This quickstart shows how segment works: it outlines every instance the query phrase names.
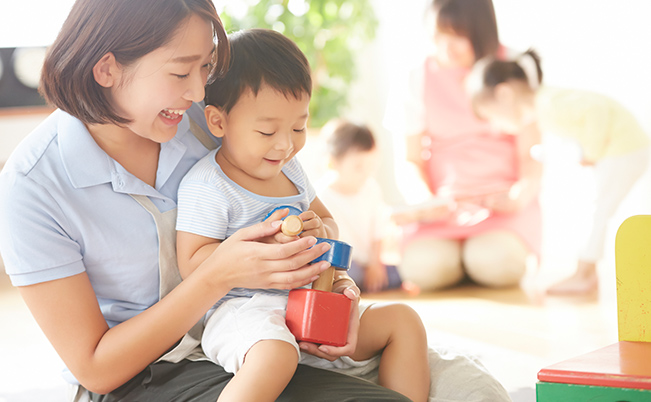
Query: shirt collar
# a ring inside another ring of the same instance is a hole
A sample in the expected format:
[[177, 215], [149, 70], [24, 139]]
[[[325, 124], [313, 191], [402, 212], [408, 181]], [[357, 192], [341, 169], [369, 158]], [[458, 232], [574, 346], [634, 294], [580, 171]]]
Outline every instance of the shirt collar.
[[[58, 124], [59, 145], [62, 162], [73, 186], [78, 189], [111, 182], [114, 191], [119, 192], [159, 197], [160, 193], [144, 183], [128, 172], [98, 146], [83, 123], [78, 119], [60, 110], [62, 115]], [[187, 147], [180, 139], [189, 132], [189, 123], [186, 116], [178, 126], [177, 135], [166, 143], [161, 144], [161, 149], [156, 181], [156, 187], [161, 188], [171, 176], [184, 154]]]
[[58, 122], [58, 136], [61, 159], [72, 184], [75, 188], [82, 188], [105, 183], [112, 181], [113, 161], [97, 144], [92, 137], [83, 123], [78, 119], [60, 110], [61, 116]]

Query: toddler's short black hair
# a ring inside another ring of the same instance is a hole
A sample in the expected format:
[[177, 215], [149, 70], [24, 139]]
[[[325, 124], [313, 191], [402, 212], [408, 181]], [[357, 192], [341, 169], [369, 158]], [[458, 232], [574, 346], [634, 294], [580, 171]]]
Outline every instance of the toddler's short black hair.
[[346, 155], [349, 151], [369, 151], [375, 148], [376, 143], [374, 135], [368, 126], [363, 124], [358, 124], [350, 121], [340, 120], [334, 120], [326, 124], [323, 129], [327, 138], [328, 153], [334, 159], [339, 159]]
[[227, 73], [206, 87], [205, 104], [222, 108], [227, 113], [231, 110], [246, 89], [250, 89], [256, 96], [263, 83], [287, 96], [292, 96], [298, 100], [304, 93], [311, 97], [312, 85], [310, 65], [305, 56], [295, 43], [278, 32], [267, 29], [249, 29], [236, 32], [229, 35], [231, 63]]

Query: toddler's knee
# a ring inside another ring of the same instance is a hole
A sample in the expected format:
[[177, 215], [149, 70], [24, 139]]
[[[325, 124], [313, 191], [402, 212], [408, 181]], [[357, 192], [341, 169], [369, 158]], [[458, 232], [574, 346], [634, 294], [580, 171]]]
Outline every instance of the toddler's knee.
[[403, 303], [389, 303], [387, 304], [375, 304], [368, 308], [374, 313], [378, 320], [386, 325], [386, 323], [390, 323], [392, 329], [390, 333], [397, 334], [402, 334], [412, 339], [418, 336], [426, 337], [425, 327], [418, 312], [411, 307]]
[[491, 287], [506, 287], [518, 285], [526, 271], [526, 264], [529, 253], [526, 247], [516, 235], [506, 232], [497, 232], [471, 238], [466, 241], [463, 252], [464, 266], [469, 277], [478, 284]]
[[461, 248], [457, 241], [438, 239], [420, 239], [412, 242], [405, 248], [399, 270], [403, 281], [409, 281], [419, 286], [421, 290], [426, 291], [435, 290], [451, 286], [459, 282], [464, 276], [461, 264]]

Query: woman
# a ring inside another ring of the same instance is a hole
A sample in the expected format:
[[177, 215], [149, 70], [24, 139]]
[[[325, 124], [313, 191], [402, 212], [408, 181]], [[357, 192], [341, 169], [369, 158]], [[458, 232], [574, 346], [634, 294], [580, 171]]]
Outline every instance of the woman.
[[[484, 286], [501, 287], [516, 285], [524, 275], [528, 256], [538, 252], [540, 240], [540, 211], [536, 200], [542, 166], [530, 157], [530, 147], [538, 142], [539, 135], [534, 125], [528, 126], [522, 136], [514, 137], [497, 132], [475, 116], [463, 83], [474, 62], [485, 56], [505, 53], [499, 44], [495, 15], [491, 0], [435, 0], [430, 4], [436, 23], [433, 37], [437, 50], [412, 74], [407, 99], [399, 99], [402, 118], [387, 117], [387, 128], [403, 135], [407, 150], [406, 160], [415, 164], [429, 191], [431, 200], [420, 206], [396, 214], [395, 219], [404, 226], [405, 240], [400, 272], [403, 280], [414, 283], [424, 290], [433, 290], [455, 285], [467, 275], [475, 282]], [[402, 176], [398, 184], [408, 183]]]
[[[101, 401], [124, 400], [157, 401], [174, 399], [215, 401], [231, 376], [212, 362], [203, 361], [196, 349], [202, 328], [198, 325], [206, 311], [232, 287], [262, 287], [291, 288], [310, 283], [328, 264], [307, 264], [327, 250], [310, 237], [282, 245], [263, 244], [262, 240], [278, 231], [278, 224], [268, 221], [235, 233], [182, 283], [175, 265], [174, 234], [177, 190], [181, 178], [195, 162], [208, 153], [212, 140], [203, 133], [202, 109], [194, 103], [202, 100], [208, 76], [225, 72], [229, 62], [228, 41], [211, 0], [147, 0], [125, 1], [81, 0], [77, 1], [48, 53], [42, 72], [42, 94], [59, 108], [16, 149], [0, 176], [0, 249], [9, 275], [47, 337], [67, 366], [66, 380], [80, 385], [77, 397]], [[398, 394], [354, 378], [301, 366], [279, 400], [326, 400], [351, 396], [363, 400], [406, 400]]]

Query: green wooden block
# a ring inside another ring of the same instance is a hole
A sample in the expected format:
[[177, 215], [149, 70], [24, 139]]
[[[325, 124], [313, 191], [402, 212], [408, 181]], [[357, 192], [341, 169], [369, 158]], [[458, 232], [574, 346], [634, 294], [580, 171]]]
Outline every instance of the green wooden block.
[[538, 382], [536, 385], [537, 402], [639, 402], [651, 402], [651, 390], [644, 390], [625, 388], [607, 387], [544, 382]]

